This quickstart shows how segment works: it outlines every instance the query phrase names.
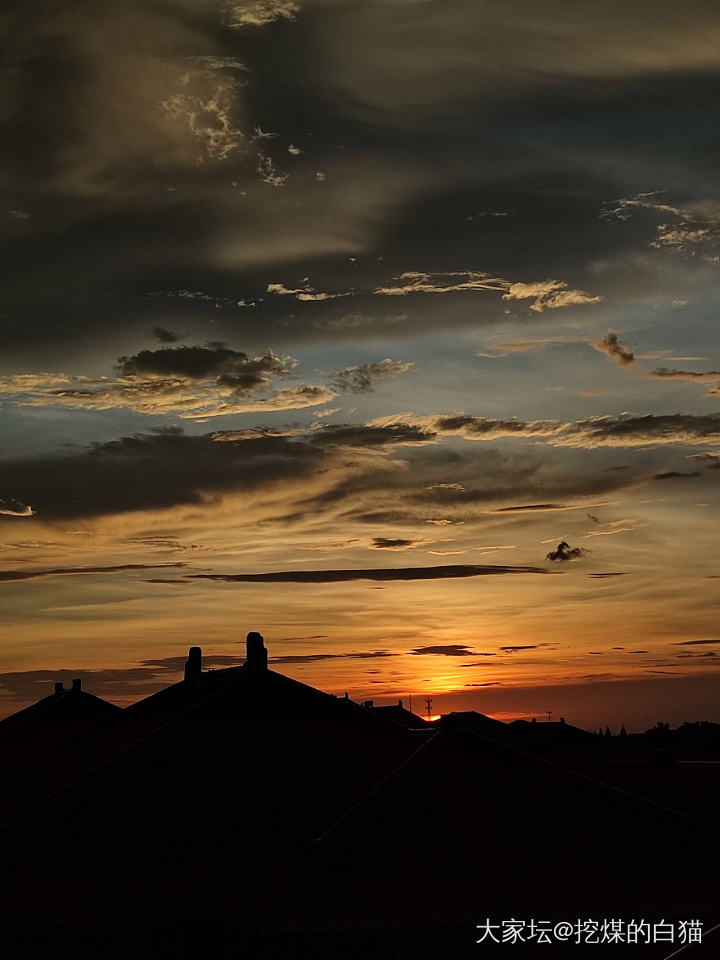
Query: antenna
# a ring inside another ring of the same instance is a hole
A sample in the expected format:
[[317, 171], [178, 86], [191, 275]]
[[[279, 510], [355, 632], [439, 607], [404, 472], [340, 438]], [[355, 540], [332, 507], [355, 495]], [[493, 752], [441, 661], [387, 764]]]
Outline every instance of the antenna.
[[431, 714], [432, 697], [428, 696], [425, 699], [426, 708], [428, 721], [430, 720]]
[[551, 710], [547, 710], [546, 713], [548, 718], [548, 722], [551, 722], [551, 718], [553, 711]]
[[409, 710], [412, 714], [412, 694], [409, 694]]

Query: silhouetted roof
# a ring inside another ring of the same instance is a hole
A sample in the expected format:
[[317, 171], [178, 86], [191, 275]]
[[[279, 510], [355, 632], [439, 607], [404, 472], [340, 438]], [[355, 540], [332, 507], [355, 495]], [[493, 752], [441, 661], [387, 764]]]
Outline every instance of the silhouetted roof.
[[322, 835], [320, 859], [332, 880], [328, 896], [337, 888], [368, 912], [383, 909], [407, 915], [408, 903], [414, 909], [466, 911], [469, 923], [479, 909], [484, 918], [491, 907], [511, 904], [514, 910], [558, 909], [592, 917], [604, 908], [625, 909], [647, 905], [658, 914], [682, 911], [683, 904], [712, 903], [706, 877], [720, 849], [720, 831], [489, 738], [458, 728], [442, 728], [384, 783]]
[[0, 830], [5, 891], [0, 906], [0, 922], [14, 929], [52, 930], [58, 919], [103, 945], [111, 932], [139, 925], [138, 942], [146, 943], [145, 933], [195, 921], [203, 932], [229, 925], [240, 949], [259, 944], [255, 956], [274, 956], [267, 944], [283, 937], [296, 942], [325, 945], [359, 946], [370, 930], [384, 943], [412, 940], [416, 950], [428, 930], [446, 943], [449, 929], [463, 940], [493, 911], [566, 917], [648, 914], [710, 915], [714, 906], [703, 878], [720, 851], [717, 831], [561, 768], [480, 730], [506, 734], [510, 727], [479, 714], [453, 714], [424, 737], [373, 711], [265, 669], [229, 668], [174, 685], [68, 739], [55, 754], [54, 791]]
[[374, 713], [403, 726], [409, 729], [414, 729], [427, 730], [428, 726], [427, 721], [403, 707], [399, 705], [393, 705], [389, 706], [377, 706], [373, 707]]
[[120, 712], [120, 707], [78, 688], [60, 690], [3, 719], [0, 723], [0, 763], [12, 762], [29, 756], [87, 727], [101, 719]]

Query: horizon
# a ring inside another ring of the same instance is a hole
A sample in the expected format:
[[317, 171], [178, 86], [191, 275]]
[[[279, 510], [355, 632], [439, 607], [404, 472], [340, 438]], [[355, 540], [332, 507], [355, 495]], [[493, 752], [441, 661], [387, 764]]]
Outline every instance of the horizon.
[[432, 696], [434, 713], [470, 708], [494, 717], [560, 717], [587, 730], [720, 720], [720, 636], [718, 629], [720, 462], [720, 213], [713, 90], [720, 84], [720, 11], [704, 2], [677, 10], [660, 0], [641, 31], [632, 4], [577, 5], [475, 4], [321, 0], [183, 0], [175, 5], [60, 4], [51, 31], [41, 6], [12, 21], [8, 73], [0, 403], [0, 718], [47, 694], [64, 674], [82, 677], [90, 693], [127, 704], [180, 677], [187, 647], [200, 643], [208, 663], [235, 657], [247, 628], [266, 636], [273, 668], [329, 693], [389, 702]]

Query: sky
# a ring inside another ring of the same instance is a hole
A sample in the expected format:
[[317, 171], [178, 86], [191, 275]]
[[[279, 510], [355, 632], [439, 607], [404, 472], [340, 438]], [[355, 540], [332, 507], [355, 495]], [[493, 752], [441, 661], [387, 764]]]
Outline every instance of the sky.
[[432, 713], [472, 708], [502, 719], [552, 715], [584, 727], [641, 730], [659, 721], [720, 720], [719, 543], [720, 419], [720, 185], [717, 174], [720, 121], [720, 11], [715, 2], [641, 4], [638, 0], [240, 0], [9, 1], [0, 14], [8, 38], [2, 89], [0, 363], [0, 715], [50, 693], [54, 681], [80, 675], [91, 692], [125, 705], [179, 678], [188, 646], [202, 645], [208, 668], [240, 663], [248, 630], [263, 632], [273, 668], [332, 693], [385, 703], [432, 698]]

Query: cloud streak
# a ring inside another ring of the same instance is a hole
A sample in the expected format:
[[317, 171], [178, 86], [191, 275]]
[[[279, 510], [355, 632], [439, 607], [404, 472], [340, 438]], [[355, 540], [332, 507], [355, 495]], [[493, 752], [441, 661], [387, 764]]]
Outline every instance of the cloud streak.
[[175, 563], [145, 564], [126, 564], [114, 565], [58, 568], [27, 570], [0, 570], [0, 583], [6, 583], [33, 580], [59, 576], [67, 576], [109, 574], [166, 568], [179, 568], [186, 567], [185, 563], [177, 562]]
[[546, 569], [530, 566], [472, 565], [445, 565], [428, 567], [356, 569], [338, 570], [290, 571], [248, 574], [194, 574], [189, 576], [187, 580], [212, 580], [217, 582], [238, 583], [244, 582], [269, 583], [338, 583], [362, 580], [377, 581], [399, 581], [432, 580], [515, 574], [548, 574]]

